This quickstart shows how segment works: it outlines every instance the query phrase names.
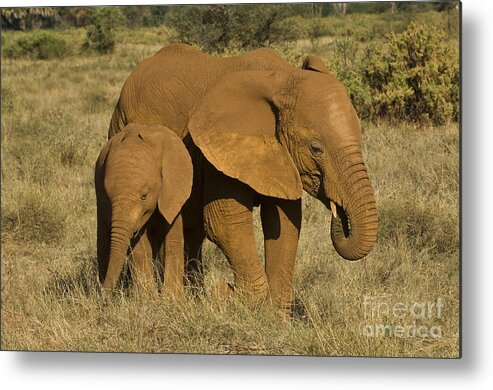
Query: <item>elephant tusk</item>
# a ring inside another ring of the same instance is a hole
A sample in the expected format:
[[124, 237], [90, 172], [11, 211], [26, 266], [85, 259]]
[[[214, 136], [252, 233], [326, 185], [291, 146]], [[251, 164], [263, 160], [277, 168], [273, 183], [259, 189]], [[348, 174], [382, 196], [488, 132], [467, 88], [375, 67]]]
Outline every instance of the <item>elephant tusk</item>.
[[330, 201], [330, 208], [332, 212], [333, 217], [336, 219], [338, 219], [337, 210], [336, 204], [332, 201]]

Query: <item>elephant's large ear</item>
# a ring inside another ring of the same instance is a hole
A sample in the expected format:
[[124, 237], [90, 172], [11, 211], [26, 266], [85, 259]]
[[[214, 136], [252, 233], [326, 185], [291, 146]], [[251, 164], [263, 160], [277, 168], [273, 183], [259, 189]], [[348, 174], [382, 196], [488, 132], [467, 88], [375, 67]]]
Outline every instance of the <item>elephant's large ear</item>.
[[162, 152], [161, 160], [162, 176], [162, 185], [158, 197], [158, 207], [161, 213], [168, 223], [172, 223], [189, 197], [191, 192], [193, 176], [193, 170], [190, 156], [184, 144], [178, 135], [167, 127], [155, 125], [141, 128], [140, 135], [144, 140], [153, 144]]
[[329, 72], [324, 62], [320, 57], [313, 55], [308, 55], [305, 59], [302, 66], [302, 69], [310, 70], [319, 72], [329, 74]]
[[127, 130], [123, 130], [112, 137], [104, 144], [97, 159], [95, 167], [95, 183], [96, 191], [99, 192], [103, 188], [105, 164], [107, 156], [109, 152], [112, 145], [121, 142], [127, 134]]
[[225, 174], [247, 184], [260, 194], [285, 199], [300, 199], [302, 192], [302, 187], [300, 177], [288, 150], [280, 143], [276, 132], [277, 120], [277, 113], [281, 108], [276, 105], [276, 95], [286, 81], [286, 75], [266, 71], [244, 71], [230, 74], [213, 87], [191, 112], [188, 128], [194, 141], [209, 162]]

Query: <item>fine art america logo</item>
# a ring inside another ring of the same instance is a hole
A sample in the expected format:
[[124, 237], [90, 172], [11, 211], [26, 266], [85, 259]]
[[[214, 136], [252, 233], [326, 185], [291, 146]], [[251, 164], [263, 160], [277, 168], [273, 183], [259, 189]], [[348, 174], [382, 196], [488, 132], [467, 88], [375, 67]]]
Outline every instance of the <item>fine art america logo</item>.
[[372, 296], [364, 296], [363, 305], [365, 323], [362, 327], [362, 334], [368, 337], [388, 337], [434, 339], [438, 339], [442, 337], [442, 329], [440, 323], [443, 315], [444, 305], [442, 298], [438, 298], [433, 301], [411, 302], [407, 301], [391, 301]]

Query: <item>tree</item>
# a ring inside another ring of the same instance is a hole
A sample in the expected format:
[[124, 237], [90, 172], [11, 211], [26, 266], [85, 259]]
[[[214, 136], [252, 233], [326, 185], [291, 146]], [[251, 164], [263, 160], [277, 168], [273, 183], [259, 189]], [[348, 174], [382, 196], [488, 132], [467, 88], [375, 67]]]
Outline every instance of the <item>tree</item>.
[[5, 8], [1, 9], [1, 15], [2, 27], [23, 31], [34, 28], [47, 27], [52, 27], [56, 22], [59, 17], [57, 9], [52, 7], [41, 7], [39, 8]]
[[347, 3], [333, 3], [334, 8], [337, 14], [345, 15], [347, 10]]
[[172, 7], [168, 6], [149, 6], [149, 14], [144, 20], [144, 24], [147, 26], [158, 26], [164, 23], [167, 11]]
[[310, 11], [311, 9], [310, 15], [313, 17], [321, 17], [324, 5], [324, 3], [311, 3], [310, 6]]
[[[282, 4], [256, 4], [254, 5], [216, 5], [182, 6], [170, 7], [166, 17], [167, 23], [176, 30], [180, 41], [201, 46], [206, 52], [222, 52], [228, 48], [247, 49], [267, 45], [279, 37], [279, 21], [299, 13], [300, 5]], [[305, 4], [302, 8], [306, 10]]]
[[86, 38], [83, 44], [83, 49], [92, 50], [104, 54], [113, 52], [116, 44], [114, 29], [122, 23], [123, 17], [120, 7], [96, 7], [91, 9], [90, 20], [89, 24], [87, 28]]
[[81, 27], [87, 25], [89, 22], [90, 16], [90, 12], [91, 8], [85, 7], [60, 7], [59, 12], [61, 23], [66, 26]]
[[140, 27], [144, 25], [144, 20], [149, 17], [149, 7], [145, 6], [124, 6], [120, 7], [126, 23], [127, 27], [133, 28]]

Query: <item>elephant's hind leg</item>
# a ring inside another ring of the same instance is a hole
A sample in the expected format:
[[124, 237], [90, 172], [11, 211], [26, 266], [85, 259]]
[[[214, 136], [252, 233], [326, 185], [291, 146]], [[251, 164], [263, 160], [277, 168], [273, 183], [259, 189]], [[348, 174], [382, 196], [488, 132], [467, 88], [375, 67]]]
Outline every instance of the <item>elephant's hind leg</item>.
[[186, 260], [185, 265], [186, 283], [191, 289], [193, 293], [198, 293], [202, 291], [203, 287], [203, 277], [202, 254], [202, 244], [205, 237], [205, 232], [203, 226], [198, 227], [184, 229], [185, 248]]
[[274, 304], [281, 309], [284, 314], [289, 315], [291, 307], [292, 297], [292, 282], [300, 229], [301, 227], [301, 200], [294, 201], [277, 199], [269, 199], [261, 204], [261, 216], [263, 229], [264, 233], [266, 268], [270, 297]]
[[252, 210], [254, 194], [250, 188], [237, 180], [227, 177], [211, 168], [211, 174], [207, 177], [210, 188], [205, 192], [207, 193], [204, 210], [204, 224], [207, 235], [224, 253], [233, 269], [235, 289], [245, 294], [257, 302], [264, 300], [268, 292], [266, 274], [259, 260], [254, 238]]

